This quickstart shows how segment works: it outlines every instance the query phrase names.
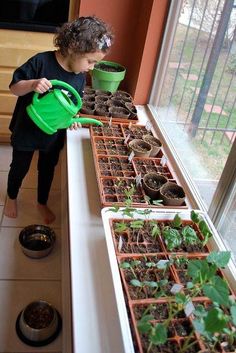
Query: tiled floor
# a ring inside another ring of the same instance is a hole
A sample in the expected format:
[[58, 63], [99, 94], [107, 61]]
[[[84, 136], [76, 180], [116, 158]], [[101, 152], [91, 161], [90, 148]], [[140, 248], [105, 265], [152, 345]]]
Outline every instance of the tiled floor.
[[32, 259], [24, 255], [20, 247], [18, 240], [19, 233], [22, 228], [30, 224], [43, 224], [36, 207], [36, 195], [37, 179], [36, 175], [37, 155], [34, 158], [29, 172], [24, 181], [18, 197], [18, 208], [19, 212], [17, 219], [11, 219], [3, 216], [3, 211], [6, 195], [6, 188], [8, 171], [11, 158], [11, 147], [8, 145], [0, 145], [0, 217], [1, 221], [0, 236], [0, 301], [1, 305], [0, 322], [0, 353], [52, 352], [61, 353], [62, 339], [62, 333], [53, 342], [48, 345], [38, 348], [27, 345], [20, 340], [17, 335], [15, 329], [15, 323], [18, 315], [25, 306], [34, 300], [41, 299], [49, 301], [61, 313], [62, 306], [61, 299], [61, 244], [60, 234], [61, 230], [60, 221], [61, 204], [60, 175], [60, 163], [57, 167], [50, 196], [49, 205], [56, 214], [56, 220], [51, 226], [56, 233], [56, 244], [51, 254], [43, 259]]

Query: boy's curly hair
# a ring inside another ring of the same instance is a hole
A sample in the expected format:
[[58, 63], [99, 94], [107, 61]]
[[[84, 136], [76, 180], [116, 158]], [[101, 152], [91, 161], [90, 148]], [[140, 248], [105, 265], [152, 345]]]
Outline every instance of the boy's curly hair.
[[111, 45], [113, 41], [114, 37], [110, 28], [105, 22], [100, 19], [93, 16], [89, 16], [87, 17], [81, 17], [73, 21], [65, 23], [58, 29], [55, 35], [54, 39], [54, 43], [55, 47], [58, 47], [62, 55], [65, 56], [68, 54], [68, 49], [72, 50], [75, 54], [80, 54], [99, 51], [100, 50], [106, 53]]

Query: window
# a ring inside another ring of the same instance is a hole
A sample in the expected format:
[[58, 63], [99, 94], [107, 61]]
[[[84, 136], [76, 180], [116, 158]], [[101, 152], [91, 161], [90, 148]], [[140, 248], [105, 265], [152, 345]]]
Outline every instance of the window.
[[54, 32], [55, 28], [68, 20], [69, 8], [69, 0], [6, 0], [0, 2], [0, 28], [16, 29], [21, 30], [39, 31], [44, 32]]
[[[236, 154], [230, 153], [236, 145], [236, 101], [235, 97], [236, 85], [236, 7], [233, 0], [186, 0], [181, 2], [171, 2], [170, 10], [162, 49], [155, 78], [149, 106], [159, 126], [170, 143], [173, 152], [181, 163], [181, 168], [190, 179], [197, 198], [201, 200], [201, 208], [208, 211], [222, 236], [226, 240], [226, 232], [232, 226], [233, 218], [236, 226], [236, 219], [228, 216], [235, 213], [235, 198], [230, 200], [227, 195], [235, 184]], [[232, 242], [227, 241], [227, 247]], [[227, 162], [230, 155], [230, 163]]]

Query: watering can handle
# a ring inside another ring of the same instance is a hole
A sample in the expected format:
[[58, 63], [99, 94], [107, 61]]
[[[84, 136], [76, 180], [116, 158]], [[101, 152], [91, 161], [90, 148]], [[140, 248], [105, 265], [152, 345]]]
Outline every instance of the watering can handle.
[[[67, 83], [66, 82], [54, 79], [50, 81], [53, 86], [60, 86], [66, 88], [68, 91], [74, 95], [77, 101], [77, 105], [78, 111], [81, 108], [82, 104], [82, 100], [79, 94], [72, 86]], [[33, 103], [37, 103], [39, 99], [38, 100], [39, 93], [37, 92], [36, 91], [33, 97]]]

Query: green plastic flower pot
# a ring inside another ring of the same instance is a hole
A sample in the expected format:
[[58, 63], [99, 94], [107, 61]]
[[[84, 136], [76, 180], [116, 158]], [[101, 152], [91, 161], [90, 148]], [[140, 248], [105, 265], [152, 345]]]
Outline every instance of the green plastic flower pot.
[[[91, 71], [92, 83], [92, 88], [94, 89], [98, 89], [113, 92], [117, 91], [118, 88], [122, 80], [124, 79], [126, 71], [125, 67], [117, 63], [109, 61], [100, 61], [99, 63], [95, 65], [94, 69]], [[110, 68], [111, 71], [106, 70], [105, 68]], [[104, 64], [104, 68], [103, 70], [103, 66]]]

